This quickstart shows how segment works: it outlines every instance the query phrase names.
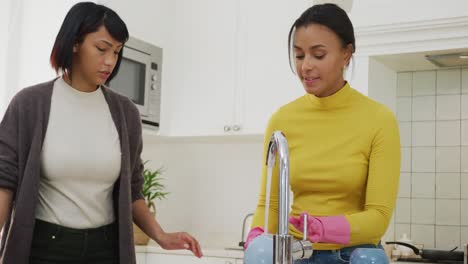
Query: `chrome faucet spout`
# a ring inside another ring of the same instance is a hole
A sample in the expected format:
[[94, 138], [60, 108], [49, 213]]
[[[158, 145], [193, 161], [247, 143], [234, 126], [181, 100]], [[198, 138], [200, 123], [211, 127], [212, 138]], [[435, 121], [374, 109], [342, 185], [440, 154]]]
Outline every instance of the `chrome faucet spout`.
[[271, 169], [275, 164], [276, 158], [278, 158], [279, 164], [279, 191], [278, 226], [277, 234], [274, 235], [273, 244], [273, 264], [293, 264], [293, 259], [309, 258], [313, 253], [311, 241], [307, 241], [307, 226], [304, 227], [304, 239], [301, 241], [294, 241], [288, 231], [289, 219], [289, 153], [288, 144], [285, 135], [280, 131], [275, 131], [272, 135], [270, 140], [266, 157], [266, 165]]
[[278, 225], [278, 231], [274, 238], [274, 264], [292, 264], [293, 261], [292, 256], [292, 236], [288, 234], [289, 199], [289, 153], [288, 144], [285, 135], [279, 131], [275, 131], [271, 137], [266, 158], [266, 164], [270, 169], [274, 166], [276, 158], [278, 155], [279, 165], [279, 202]]
[[289, 153], [288, 144], [285, 135], [279, 131], [275, 131], [272, 136], [270, 142], [266, 160], [267, 165], [270, 169], [274, 166], [276, 157], [278, 154], [279, 166], [279, 208], [278, 235], [288, 235], [288, 227], [289, 205]]

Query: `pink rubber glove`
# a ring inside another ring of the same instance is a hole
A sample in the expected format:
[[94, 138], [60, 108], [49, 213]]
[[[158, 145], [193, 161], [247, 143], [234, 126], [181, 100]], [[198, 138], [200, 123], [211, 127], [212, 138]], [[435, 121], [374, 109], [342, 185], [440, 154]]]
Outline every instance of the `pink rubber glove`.
[[302, 231], [304, 226], [303, 220], [305, 215], [307, 215], [307, 221], [308, 233], [307, 235], [310, 241], [317, 243], [317, 242], [339, 244], [349, 244], [350, 240], [350, 224], [344, 216], [312, 217], [304, 211], [299, 218], [290, 217], [289, 221], [297, 230]]
[[248, 246], [251, 241], [255, 238], [264, 233], [264, 229], [260, 227], [255, 227], [250, 230], [246, 239], [246, 241], [244, 245], [244, 249], [247, 249]]

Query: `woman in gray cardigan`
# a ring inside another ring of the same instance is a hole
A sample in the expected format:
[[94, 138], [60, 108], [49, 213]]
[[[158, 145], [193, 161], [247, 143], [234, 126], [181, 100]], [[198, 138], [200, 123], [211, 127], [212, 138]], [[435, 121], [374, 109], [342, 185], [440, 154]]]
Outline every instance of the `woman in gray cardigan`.
[[122, 58], [123, 46], [128, 39], [128, 32], [125, 24], [115, 12], [106, 7], [89, 2], [75, 4], [68, 13], [57, 36], [51, 55], [51, 65], [61, 76], [54, 80], [23, 89], [12, 100], [0, 124], [0, 225], [3, 229], [0, 253], [0, 263], [10, 264], [71, 263], [135, 263], [135, 252], [133, 243], [132, 222], [136, 224], [164, 249], [189, 249], [198, 257], [202, 256], [199, 244], [192, 236], [184, 232], [166, 233], [150, 213], [141, 194], [143, 165], [140, 157], [142, 149], [142, 131], [139, 112], [130, 100], [108, 89], [104, 84], [112, 79], [117, 72]]

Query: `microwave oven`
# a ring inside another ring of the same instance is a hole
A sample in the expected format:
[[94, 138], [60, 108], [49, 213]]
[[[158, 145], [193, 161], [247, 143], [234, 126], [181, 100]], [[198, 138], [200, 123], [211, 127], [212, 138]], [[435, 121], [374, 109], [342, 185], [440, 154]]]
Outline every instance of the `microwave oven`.
[[155, 130], [159, 130], [160, 122], [161, 94], [162, 48], [156, 46], [135, 38], [131, 36], [124, 46], [123, 55], [118, 73], [108, 84], [111, 89], [127, 97], [132, 100], [139, 110], [143, 126]]

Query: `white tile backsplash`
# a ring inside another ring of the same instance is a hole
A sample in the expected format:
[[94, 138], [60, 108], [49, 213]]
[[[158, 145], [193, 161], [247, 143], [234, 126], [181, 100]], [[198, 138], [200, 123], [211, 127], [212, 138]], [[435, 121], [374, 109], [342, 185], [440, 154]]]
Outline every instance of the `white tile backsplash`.
[[[429, 95], [435, 95], [436, 93], [436, 72], [434, 71], [423, 71], [419, 72], [414, 72], [413, 75], [413, 92], [412, 96]], [[406, 74], [410, 74], [412, 73], [408, 73]], [[405, 79], [406, 80], [407, 76]]]
[[460, 200], [448, 199], [437, 199], [436, 202], [436, 225], [460, 225]]
[[409, 147], [402, 147], [401, 150], [401, 169], [400, 167], [401, 172], [411, 172], [411, 159], [412, 161], [411, 154], [411, 148]]
[[433, 199], [411, 199], [411, 210], [412, 208], [411, 217], [411, 223], [416, 224], [435, 224], [435, 200]]
[[468, 93], [468, 68], [463, 68], [462, 71], [462, 93]]
[[404, 234], [408, 234], [406, 235], [411, 236], [411, 225], [409, 224], [402, 224], [396, 223], [395, 226], [395, 238], [398, 239], [402, 237], [403, 235]]
[[400, 143], [402, 147], [410, 147], [412, 143], [411, 137], [412, 133], [412, 123], [410, 122], [399, 122], [400, 138]]
[[461, 97], [461, 118], [464, 119], [468, 119], [468, 94], [462, 94]]
[[468, 201], [467, 199], [463, 199], [462, 201], [461, 199], [461, 225], [464, 226], [468, 226]]
[[395, 222], [398, 223], [410, 223], [411, 221], [411, 199], [407, 198], [398, 198], [397, 201], [396, 205], [395, 218]]
[[[394, 238], [399, 239], [403, 233], [408, 233], [415, 243], [424, 243], [426, 248], [437, 247], [443, 249], [450, 249], [468, 242], [468, 68], [431, 71], [415, 72], [406, 72], [398, 75], [397, 90], [397, 116], [400, 123], [400, 134], [402, 149], [402, 155], [399, 197], [395, 210]], [[406, 223], [408, 216], [411, 223]]]
[[462, 226], [461, 229], [461, 245], [468, 244], [468, 227], [466, 226]]
[[411, 196], [411, 186], [412, 188], [411, 179], [411, 173], [403, 172], [400, 174], [399, 190], [398, 197], [403, 198], [410, 198]]
[[450, 250], [456, 247], [460, 247], [460, 233], [461, 229], [460, 226], [436, 226], [436, 247], [437, 249], [446, 250]]
[[458, 146], [456, 147], [437, 147], [436, 150], [436, 171], [439, 172], [460, 172], [460, 147]]
[[412, 190], [411, 197], [414, 198], [435, 198], [435, 173], [418, 173], [414, 172], [413, 174], [412, 172], [412, 182], [411, 186]]
[[436, 121], [421, 121], [417, 122], [412, 122], [412, 146], [435, 146], [436, 125]]
[[468, 199], [468, 173], [461, 173], [461, 199]]
[[411, 171], [414, 172], [435, 172], [435, 147], [412, 147], [412, 151], [411, 155], [412, 159], [412, 163]]
[[441, 70], [437, 71], [437, 85], [436, 90], [438, 95], [441, 94], [460, 94], [461, 92], [461, 70], [459, 69], [450, 69], [448, 70]]
[[458, 95], [438, 95], [436, 99], [436, 119], [439, 120], [459, 120], [461, 116], [461, 95], [457, 94]]
[[411, 109], [412, 107], [412, 120], [415, 121], [431, 121], [435, 120], [435, 111], [436, 107], [435, 102], [435, 96], [420, 96], [418, 97], [413, 97], [412, 104]]
[[436, 126], [436, 146], [460, 146], [461, 138], [460, 134], [461, 130], [460, 125], [460, 120], [455, 120], [457, 121], [437, 121]]
[[410, 97], [398, 97], [397, 100], [397, 117], [398, 121], [411, 121], [412, 117], [412, 98]]
[[412, 73], [410, 72], [405, 72], [403, 73], [398, 73], [397, 76], [397, 95], [398, 97], [403, 96], [412, 96]]
[[431, 248], [435, 247], [435, 225], [426, 225], [412, 224], [411, 227], [411, 240], [416, 244], [423, 244], [425, 249], [426, 248]]
[[461, 145], [468, 146], [468, 120], [461, 120]]
[[463, 173], [468, 173], [468, 146], [462, 146], [461, 149], [461, 169]]
[[460, 173], [437, 173], [436, 176], [436, 198], [447, 199], [460, 199]]

